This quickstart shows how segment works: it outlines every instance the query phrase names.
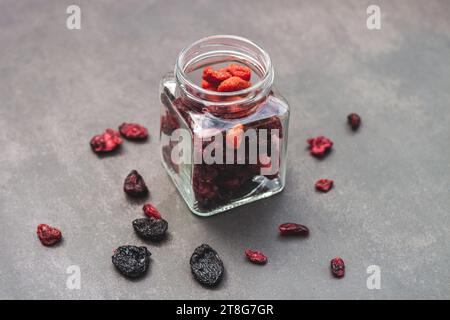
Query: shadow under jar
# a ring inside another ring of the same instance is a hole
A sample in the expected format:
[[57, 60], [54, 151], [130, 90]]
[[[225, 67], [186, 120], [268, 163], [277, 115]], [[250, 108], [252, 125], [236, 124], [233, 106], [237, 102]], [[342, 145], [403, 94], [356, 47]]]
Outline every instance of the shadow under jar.
[[[286, 154], [288, 132], [289, 106], [282, 96], [277, 93], [273, 87], [274, 71], [269, 55], [260, 47], [254, 43], [241, 37], [222, 35], [203, 38], [181, 51], [177, 59], [174, 72], [166, 74], [161, 81], [160, 94], [162, 104], [161, 117], [160, 145], [162, 162], [169, 175], [192, 212], [201, 216], [209, 216], [260, 199], [268, 197], [281, 191], [285, 186]], [[204, 68], [210, 66], [217, 70], [232, 64], [237, 64], [251, 68], [251, 86], [240, 91], [220, 92], [205, 89], [200, 85]]]

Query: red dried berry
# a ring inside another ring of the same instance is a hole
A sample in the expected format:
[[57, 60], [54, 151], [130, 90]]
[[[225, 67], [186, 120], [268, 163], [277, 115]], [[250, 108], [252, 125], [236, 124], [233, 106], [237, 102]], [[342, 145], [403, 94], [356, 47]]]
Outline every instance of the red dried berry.
[[148, 189], [142, 177], [136, 170], [132, 170], [130, 174], [126, 177], [124, 184], [124, 192], [131, 196], [136, 197], [140, 197], [144, 196], [148, 194]]
[[143, 207], [144, 214], [149, 217], [152, 217], [156, 219], [161, 219], [161, 215], [159, 212], [153, 205], [149, 204], [145, 204]]
[[114, 150], [121, 145], [123, 141], [120, 136], [119, 132], [112, 129], [106, 129], [104, 133], [95, 136], [91, 139], [90, 144], [93, 151], [97, 153], [109, 152]]
[[235, 76], [239, 77], [244, 80], [249, 81], [251, 77], [251, 69], [248, 67], [236, 64], [230, 64], [227, 68], [228, 72], [231, 73], [232, 76]]
[[315, 186], [318, 191], [327, 192], [333, 187], [334, 180], [324, 179], [319, 179], [315, 184]]
[[323, 136], [319, 136], [317, 137], [308, 139], [307, 142], [308, 143], [310, 147], [310, 154], [316, 157], [322, 157], [327, 153], [329, 152], [333, 145], [333, 142], [329, 139]]
[[339, 257], [334, 257], [336, 258], [332, 259], [330, 264], [331, 266], [331, 270], [334, 276], [338, 278], [342, 278], [345, 274], [345, 265], [343, 260]]
[[228, 72], [226, 68], [218, 69], [220, 70], [215, 70], [211, 67], [206, 67], [203, 72], [203, 80], [207, 81], [207, 82], [216, 86], [218, 85], [225, 80], [231, 77], [232, 75]]
[[217, 86], [214, 86], [214, 85], [210, 83], [205, 80], [202, 80], [201, 85], [202, 88], [205, 89], [213, 91], [217, 91]]
[[39, 224], [37, 227], [37, 233], [38, 237], [42, 244], [46, 246], [50, 246], [55, 244], [61, 240], [62, 236], [62, 234], [60, 230], [56, 228], [50, 226], [46, 224]]
[[122, 135], [126, 138], [132, 140], [143, 140], [147, 138], [148, 136], [148, 129], [136, 123], [123, 123], [123, 124], [119, 126], [119, 130]]
[[220, 92], [230, 92], [243, 90], [250, 87], [251, 85], [249, 81], [244, 80], [239, 77], [233, 76], [221, 82], [217, 89]]
[[265, 256], [262, 252], [250, 250], [251, 249], [246, 249], [245, 252], [245, 254], [250, 261], [256, 264], [265, 264], [267, 261], [267, 256]]
[[309, 229], [305, 226], [300, 224], [294, 223], [284, 223], [279, 226], [279, 230], [281, 235], [298, 235], [307, 236], [309, 233]]
[[355, 113], [352, 113], [347, 116], [348, 123], [353, 131], [355, 131], [359, 128], [361, 123], [361, 119], [359, 115]]

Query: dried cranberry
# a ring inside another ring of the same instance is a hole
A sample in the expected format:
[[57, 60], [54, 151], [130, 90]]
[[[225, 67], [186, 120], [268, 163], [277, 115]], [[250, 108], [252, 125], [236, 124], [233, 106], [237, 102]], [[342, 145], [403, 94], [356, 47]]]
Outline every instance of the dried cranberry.
[[104, 133], [95, 136], [91, 139], [90, 144], [93, 151], [97, 153], [109, 152], [114, 150], [121, 145], [123, 141], [120, 136], [119, 132], [112, 129], [106, 129]]
[[339, 257], [334, 257], [336, 258], [332, 259], [330, 264], [331, 266], [331, 270], [334, 276], [340, 278], [344, 276], [345, 274], [345, 265], [343, 260]]
[[315, 184], [316, 189], [323, 192], [328, 192], [333, 186], [334, 181], [333, 180], [325, 179], [319, 179]]
[[279, 230], [281, 235], [300, 235], [305, 236], [309, 234], [309, 229], [305, 226], [300, 224], [294, 223], [284, 223], [279, 226]]
[[124, 192], [131, 196], [138, 197], [144, 196], [148, 194], [148, 189], [142, 177], [136, 170], [132, 170], [130, 174], [126, 177], [124, 184]]
[[245, 254], [250, 261], [257, 264], [265, 264], [267, 261], [267, 256], [265, 256], [262, 252], [250, 250], [251, 249], [246, 249], [245, 252]]
[[318, 157], [322, 157], [327, 153], [328, 153], [333, 145], [333, 142], [329, 139], [323, 136], [319, 136], [317, 137], [308, 139], [307, 141], [310, 147], [310, 151], [311, 155]]
[[46, 224], [39, 224], [37, 227], [37, 233], [38, 237], [42, 244], [46, 246], [50, 246], [55, 244], [61, 240], [62, 236], [62, 234], [60, 230], [56, 228], [50, 226]]
[[161, 219], [161, 215], [159, 212], [153, 205], [149, 204], [145, 204], [143, 207], [143, 210], [146, 216], [155, 218], [156, 219]]
[[136, 123], [121, 123], [123, 124], [119, 126], [119, 130], [122, 135], [126, 138], [132, 140], [143, 140], [147, 138], [148, 136], [148, 129]]
[[359, 128], [361, 123], [361, 119], [359, 115], [355, 113], [352, 113], [347, 116], [348, 123], [353, 131], [355, 131]]

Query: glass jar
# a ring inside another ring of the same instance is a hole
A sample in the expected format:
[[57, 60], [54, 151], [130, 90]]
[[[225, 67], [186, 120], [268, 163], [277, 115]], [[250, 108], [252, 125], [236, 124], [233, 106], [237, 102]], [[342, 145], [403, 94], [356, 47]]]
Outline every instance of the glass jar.
[[[192, 212], [198, 215], [207, 216], [267, 197], [282, 191], [285, 185], [286, 155], [288, 132], [289, 106], [282, 96], [277, 93], [273, 86], [274, 72], [270, 57], [263, 49], [251, 41], [237, 36], [220, 35], [203, 38], [182, 50], [178, 56], [174, 71], [165, 75], [161, 81], [160, 96], [162, 104], [161, 113], [160, 150], [163, 165]], [[200, 84], [203, 68], [210, 66], [220, 68], [230, 64], [238, 64], [249, 67], [252, 75], [250, 87], [238, 91], [226, 92], [218, 92], [203, 88]]]

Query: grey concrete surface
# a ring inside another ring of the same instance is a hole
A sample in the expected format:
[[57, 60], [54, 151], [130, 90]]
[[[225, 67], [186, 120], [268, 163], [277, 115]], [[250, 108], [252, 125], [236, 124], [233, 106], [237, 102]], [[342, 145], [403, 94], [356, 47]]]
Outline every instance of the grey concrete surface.
[[[0, 299], [211, 299], [255, 298], [326, 299], [450, 299], [450, 148], [450, 1], [205, 1], [65, 1], [1, 0], [0, 13]], [[171, 69], [181, 48], [202, 37], [214, 34], [234, 34], [247, 37], [267, 48], [276, 68], [276, 84], [292, 106], [288, 161], [287, 189], [277, 196], [209, 218], [198, 218], [190, 213], [161, 166], [157, 157], [159, 116], [158, 83], [162, 75]], [[141, 216], [141, 204], [128, 201], [122, 190], [123, 180], [131, 169], [139, 169], [151, 188], [151, 200], [169, 221], [170, 238], [160, 245], [147, 245], [152, 253], [151, 270], [145, 278], [132, 282], [117, 274], [111, 263], [112, 249], [123, 244], [144, 244], [133, 232], [130, 221]], [[90, 137], [108, 127], [116, 127], [123, 121], [138, 121], [149, 127], [151, 138], [146, 144], [125, 143], [120, 154], [99, 159], [89, 148]], [[194, 248], [202, 243], [210, 243], [223, 258], [227, 274], [221, 286], [214, 290], [204, 289], [191, 278], [188, 260]], [[334, 151], [322, 162], [311, 157], [305, 147], [307, 137], [324, 134], [335, 140]], [[52, 249], [41, 246], [34, 231], [38, 223], [48, 223], [62, 228], [64, 243]], [[309, 226], [312, 234], [306, 239], [280, 239], [277, 235], [277, 224], [292, 220]], [[77, 3], [82, 9], [82, 30], [72, 31], [65, 28], [67, 5]], [[378, 32], [366, 29], [366, 7], [373, 2], [381, 6], [382, 28]], [[341, 280], [333, 279], [329, 271], [329, 260], [339, 254], [347, 262], [347, 276]], [[271, 261], [263, 267], [248, 264], [242, 253], [248, 247], [264, 251]], [[77, 264], [81, 270], [81, 290], [66, 289], [67, 267]], [[368, 265], [381, 267], [381, 290], [369, 290], [366, 286]], [[316, 179], [324, 177], [335, 179], [335, 189], [327, 194], [317, 194], [313, 186]], [[357, 134], [346, 127], [346, 115], [355, 110], [365, 122]]]

